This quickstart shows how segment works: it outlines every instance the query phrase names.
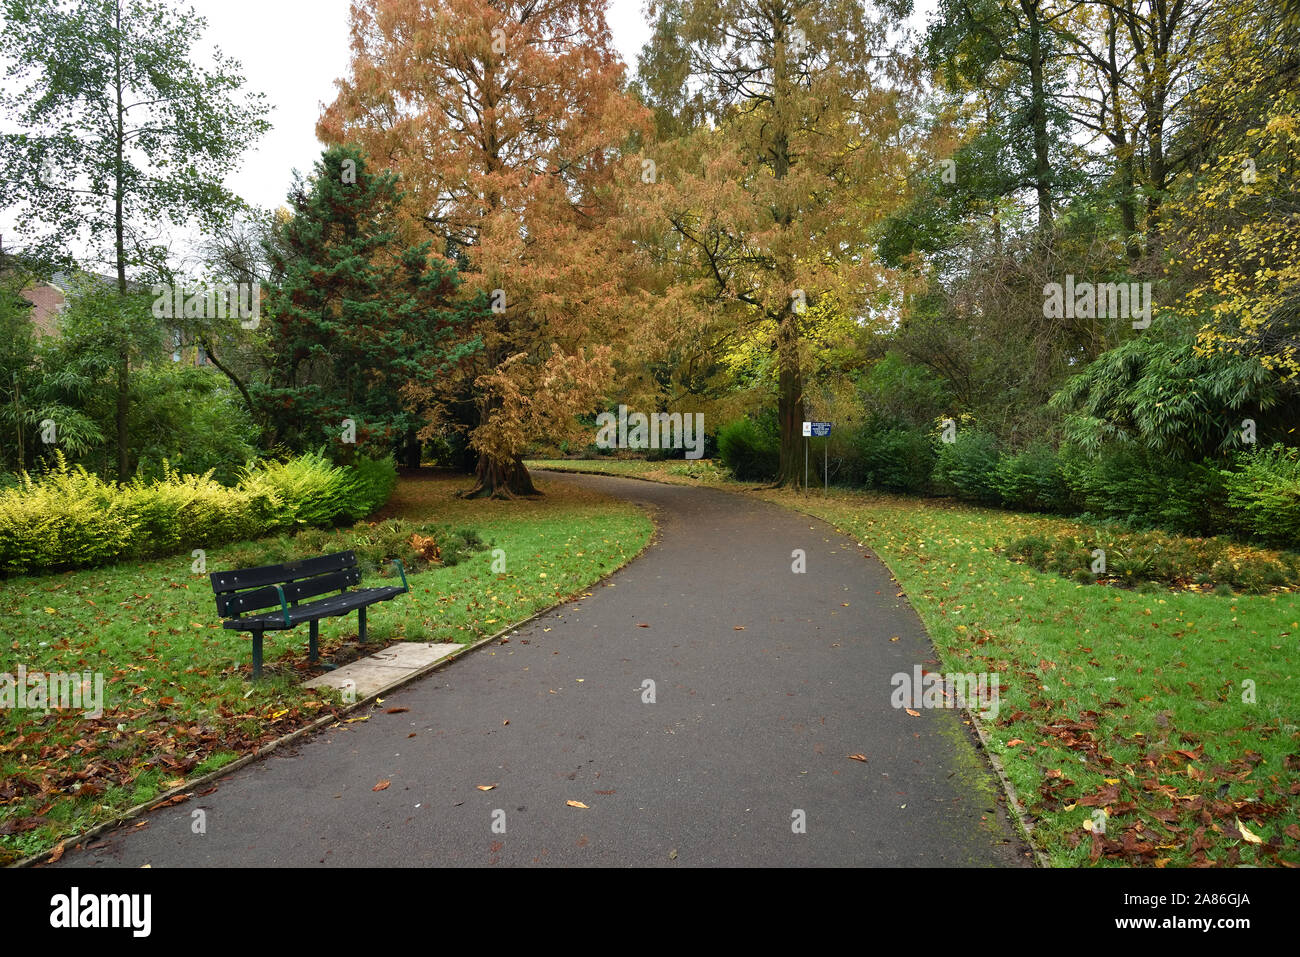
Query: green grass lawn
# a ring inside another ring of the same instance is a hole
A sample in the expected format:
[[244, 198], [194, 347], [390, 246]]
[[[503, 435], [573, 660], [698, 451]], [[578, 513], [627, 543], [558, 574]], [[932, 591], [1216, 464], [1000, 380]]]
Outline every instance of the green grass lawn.
[[[1155, 587], [1138, 590], [1075, 582], [1012, 562], [1000, 550], [1021, 535], [1072, 532], [1080, 527], [1065, 519], [971, 507], [950, 502], [854, 491], [795, 493], [713, 481], [818, 516], [873, 549], [889, 567], [934, 640], [941, 662], [930, 670], [999, 673], [1000, 716], [985, 728], [1035, 826], [1034, 839], [1056, 866], [1121, 864], [1167, 866], [1300, 864], [1300, 655], [1300, 594], [1229, 595]], [[594, 462], [555, 461], [555, 467], [634, 474], [685, 485], [699, 482], [671, 471], [672, 463]], [[1088, 829], [1102, 812], [1104, 835]]]
[[[266, 633], [266, 678], [255, 685], [249, 682], [250, 636], [221, 629], [207, 575], [192, 574], [189, 554], [135, 564], [0, 581], [0, 621], [4, 622], [2, 671], [102, 673], [106, 709], [99, 720], [62, 710], [0, 709], [0, 864], [40, 851], [337, 709], [338, 695], [303, 690], [300, 685], [309, 675], [306, 628]], [[541, 499], [509, 502], [457, 499], [453, 493], [468, 486], [467, 478], [430, 472], [401, 480], [393, 497], [377, 518], [401, 518], [478, 531], [484, 549], [452, 567], [436, 567], [410, 577], [411, 593], [369, 609], [367, 653], [389, 640], [473, 642], [579, 592], [641, 551], [653, 532], [650, 520], [633, 506], [540, 478]], [[356, 614], [321, 622], [321, 659], [336, 664], [356, 657]], [[207, 551], [209, 572], [247, 562], [222, 562], [227, 553], [247, 556], [251, 546], [245, 543]], [[347, 530], [340, 530], [330, 550], [346, 548]], [[503, 557], [506, 571], [496, 574], [492, 564]]]

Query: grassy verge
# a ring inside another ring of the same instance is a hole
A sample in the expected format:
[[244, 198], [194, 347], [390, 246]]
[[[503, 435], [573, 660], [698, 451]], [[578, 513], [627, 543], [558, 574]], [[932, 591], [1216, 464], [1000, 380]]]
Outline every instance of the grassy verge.
[[[206, 773], [337, 708], [337, 696], [303, 690], [299, 684], [308, 674], [306, 629], [266, 635], [267, 680], [249, 684], [249, 637], [221, 629], [207, 577], [193, 573], [189, 556], [0, 582], [0, 621], [5, 622], [1, 672], [102, 674], [105, 713], [95, 720], [73, 711], [0, 708], [0, 864], [38, 852], [202, 773]], [[653, 525], [636, 507], [540, 478], [541, 499], [511, 502], [456, 499], [454, 492], [467, 486], [465, 478], [431, 473], [403, 479], [380, 516], [475, 530], [483, 548], [451, 567], [436, 566], [410, 577], [411, 593], [369, 610], [370, 651], [388, 640], [473, 642], [580, 591], [636, 554], [649, 539]], [[321, 622], [321, 658], [336, 663], [355, 657], [356, 615]], [[244, 543], [207, 551], [208, 570], [245, 565], [257, 544]], [[357, 530], [312, 533], [313, 549], [345, 549]]]
[[[794, 493], [729, 484], [772, 501], [817, 515], [871, 548], [886, 562], [921, 616], [942, 658], [943, 671], [999, 673], [1001, 714], [986, 730], [1035, 825], [1035, 840], [1055, 865], [1215, 866], [1300, 864], [1300, 655], [1300, 600], [1294, 592], [1242, 595], [1208, 593], [1197, 588], [1125, 588], [1079, 583], [1008, 560], [1002, 549], [1023, 535], [1086, 535], [1086, 529], [1068, 520], [866, 492]], [[663, 463], [621, 464], [617, 472], [686, 484], [691, 481], [664, 472]], [[562, 467], [606, 472], [605, 462], [555, 462]]]
[[581, 459], [558, 459], [529, 461], [528, 466], [557, 470], [644, 478], [676, 484], [704, 485], [733, 484], [725, 468], [711, 460], [703, 459], [698, 460], [668, 459], [654, 461], [634, 459], [602, 458], [589, 460]]

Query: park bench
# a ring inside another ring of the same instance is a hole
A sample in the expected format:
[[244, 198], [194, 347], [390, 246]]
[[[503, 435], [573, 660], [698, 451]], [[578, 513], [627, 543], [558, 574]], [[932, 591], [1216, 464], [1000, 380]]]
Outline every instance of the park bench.
[[[366, 608], [371, 605], [409, 592], [403, 563], [397, 559], [392, 560], [401, 575], [402, 586], [347, 589], [360, 585], [361, 575], [353, 550], [318, 557], [259, 567], [210, 574], [218, 612], [226, 629], [251, 632], [253, 639], [253, 679], [259, 678], [262, 670], [262, 638], [265, 631], [291, 629], [305, 622], [309, 623], [309, 658], [314, 663], [318, 658], [318, 623], [321, 618], [339, 617], [356, 610], [359, 618], [359, 644], [366, 641]], [[339, 594], [304, 603], [304, 599], [314, 598], [335, 591]]]

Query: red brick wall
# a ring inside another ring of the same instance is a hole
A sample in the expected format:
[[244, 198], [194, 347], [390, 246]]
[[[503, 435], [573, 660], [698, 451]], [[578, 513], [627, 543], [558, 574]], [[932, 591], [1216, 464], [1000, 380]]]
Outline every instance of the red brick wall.
[[56, 335], [58, 331], [57, 320], [58, 313], [66, 301], [64, 294], [56, 287], [42, 283], [25, 288], [21, 294], [34, 306], [30, 314], [38, 336]]

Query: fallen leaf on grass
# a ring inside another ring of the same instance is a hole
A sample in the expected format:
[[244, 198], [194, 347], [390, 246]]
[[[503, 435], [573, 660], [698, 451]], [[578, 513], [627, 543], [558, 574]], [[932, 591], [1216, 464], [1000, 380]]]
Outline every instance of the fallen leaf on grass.
[[383, 779], [376, 784], [371, 790], [375, 792], [385, 790], [390, 786], [391, 782], [389, 779]]
[[1243, 839], [1247, 842], [1253, 844], [1264, 844], [1263, 840], [1257, 835], [1252, 832], [1237, 818], [1236, 824]]
[[1015, 738], [1007, 742], [1007, 747], [1015, 747], [1019, 745], [1024, 743], [1023, 739]]

